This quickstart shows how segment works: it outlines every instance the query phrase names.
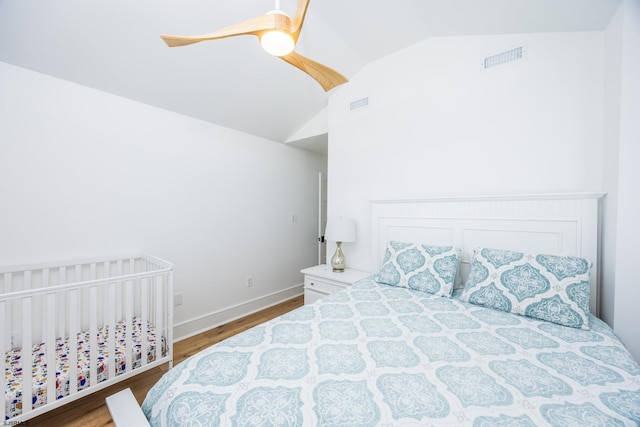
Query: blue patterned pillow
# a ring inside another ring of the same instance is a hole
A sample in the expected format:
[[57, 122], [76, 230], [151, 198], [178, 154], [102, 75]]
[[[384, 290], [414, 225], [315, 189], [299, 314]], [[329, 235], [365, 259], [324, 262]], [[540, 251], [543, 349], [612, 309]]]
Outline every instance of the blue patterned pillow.
[[384, 261], [376, 280], [381, 283], [399, 287], [409, 288], [441, 296], [451, 297], [460, 257], [460, 249], [448, 246], [436, 246], [390, 241], [387, 246]]
[[589, 329], [590, 261], [576, 257], [538, 254], [527, 254], [519, 252], [485, 248], [479, 248], [475, 250], [469, 275], [460, 299], [473, 304], [514, 313], [576, 328]]

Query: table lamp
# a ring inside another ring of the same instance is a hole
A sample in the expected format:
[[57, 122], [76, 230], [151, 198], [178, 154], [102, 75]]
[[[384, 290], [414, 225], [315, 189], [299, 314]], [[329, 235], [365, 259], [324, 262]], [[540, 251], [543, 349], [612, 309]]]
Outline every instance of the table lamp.
[[331, 259], [331, 265], [334, 272], [344, 272], [346, 264], [345, 256], [342, 251], [342, 242], [354, 242], [356, 237], [356, 228], [354, 219], [340, 217], [338, 218], [331, 218], [327, 223], [325, 233], [326, 240], [335, 241], [337, 246], [336, 250]]

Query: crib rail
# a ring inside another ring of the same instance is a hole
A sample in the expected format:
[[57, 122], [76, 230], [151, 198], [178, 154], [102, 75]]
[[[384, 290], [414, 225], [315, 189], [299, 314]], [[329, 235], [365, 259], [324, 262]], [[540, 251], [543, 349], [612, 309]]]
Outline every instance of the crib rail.
[[[14, 421], [23, 421], [146, 370], [172, 361], [173, 321], [173, 269], [170, 263], [147, 254], [138, 254], [133, 256], [78, 260], [74, 262], [56, 263], [0, 268], [0, 346], [4, 354], [13, 349], [22, 348], [22, 375], [15, 388], [21, 389], [21, 414], [10, 419]], [[55, 375], [57, 348], [66, 337], [68, 344], [68, 396], [60, 392], [62, 373]], [[35, 346], [46, 356], [39, 362], [46, 363], [46, 386], [37, 384], [38, 378], [32, 376], [31, 349]], [[85, 379], [78, 369], [79, 357], [88, 358], [88, 374]], [[124, 336], [124, 354], [118, 350], [117, 327]], [[4, 420], [8, 414], [5, 407], [8, 392], [5, 387], [5, 400], [0, 406], [0, 419]], [[99, 352], [99, 332], [107, 337], [101, 344], [104, 351]], [[146, 326], [150, 324], [155, 332], [155, 345]], [[88, 345], [88, 350], [79, 355], [77, 349], [82, 345]], [[88, 343], [80, 343], [77, 339], [84, 339], [88, 331]], [[139, 348], [140, 359], [136, 360], [135, 348]], [[136, 336], [136, 322], [141, 325]], [[116, 360], [119, 356], [121, 361], [117, 367]]]

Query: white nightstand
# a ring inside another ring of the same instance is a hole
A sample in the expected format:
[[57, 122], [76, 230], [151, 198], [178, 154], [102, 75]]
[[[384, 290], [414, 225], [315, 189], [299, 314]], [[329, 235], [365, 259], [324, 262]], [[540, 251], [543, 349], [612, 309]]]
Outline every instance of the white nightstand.
[[370, 273], [358, 270], [348, 269], [341, 273], [334, 273], [330, 265], [324, 264], [300, 270], [304, 275], [304, 303], [309, 304], [314, 302], [318, 299], [338, 291], [344, 289], [359, 280], [369, 276]]

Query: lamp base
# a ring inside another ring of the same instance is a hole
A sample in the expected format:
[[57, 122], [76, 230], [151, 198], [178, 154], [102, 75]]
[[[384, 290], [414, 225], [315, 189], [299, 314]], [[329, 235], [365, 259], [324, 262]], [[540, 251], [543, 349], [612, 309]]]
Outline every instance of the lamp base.
[[337, 247], [335, 252], [331, 259], [331, 265], [334, 272], [339, 273], [344, 272], [346, 265], [346, 260], [341, 247], [343, 242], [336, 242]]

